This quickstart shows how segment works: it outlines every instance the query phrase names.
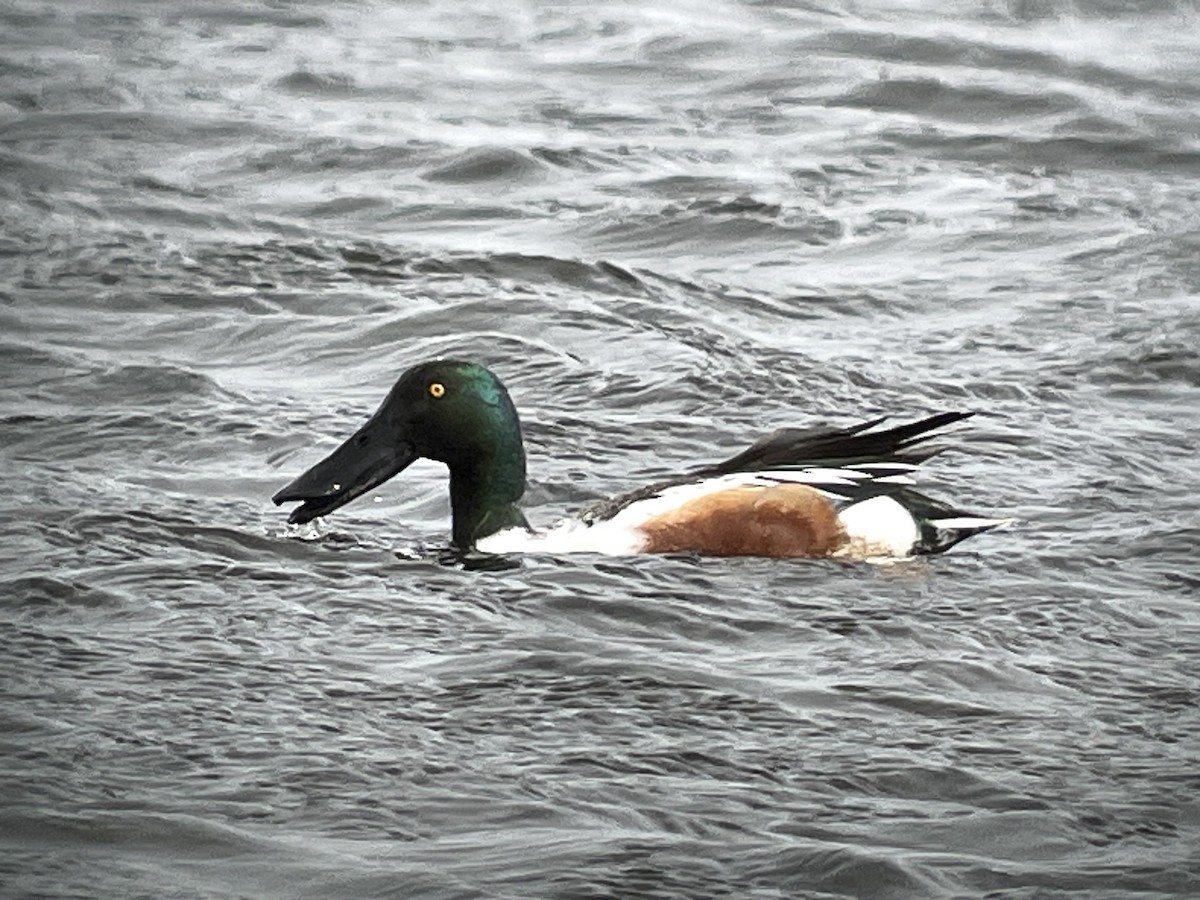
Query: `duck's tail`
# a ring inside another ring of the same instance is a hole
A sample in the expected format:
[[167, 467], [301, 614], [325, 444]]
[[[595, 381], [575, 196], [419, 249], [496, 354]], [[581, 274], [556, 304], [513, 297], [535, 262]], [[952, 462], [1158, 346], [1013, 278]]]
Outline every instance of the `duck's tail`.
[[903, 488], [890, 496], [910, 513], [918, 528], [919, 536], [911, 551], [915, 554], [931, 554], [943, 552], [969, 537], [984, 532], [1012, 525], [1016, 520], [1012, 518], [989, 518], [969, 513], [928, 497], [910, 488]]

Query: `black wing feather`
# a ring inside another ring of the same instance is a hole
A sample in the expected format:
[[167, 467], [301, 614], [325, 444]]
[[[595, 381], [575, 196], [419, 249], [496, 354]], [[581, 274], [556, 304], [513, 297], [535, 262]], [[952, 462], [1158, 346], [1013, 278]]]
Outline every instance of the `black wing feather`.
[[869, 431], [886, 420], [880, 418], [843, 429], [817, 428], [784, 428], [762, 438], [746, 450], [723, 462], [696, 470], [692, 474], [700, 477], [775, 469], [818, 467], [836, 467], [872, 462], [894, 462], [918, 464], [937, 454], [942, 448], [926, 446], [913, 449], [933, 436], [933, 432], [947, 425], [971, 417], [974, 412], [944, 412], [904, 425], [880, 431]]
[[870, 430], [885, 422], [884, 417], [843, 428], [816, 427], [780, 429], [764, 437], [742, 452], [722, 462], [692, 470], [686, 473], [595, 504], [581, 513], [581, 518], [588, 523], [609, 519], [631, 504], [657, 495], [667, 488], [705, 478], [735, 473], [816, 467], [834, 468], [865, 463], [899, 463], [916, 465], [939, 453], [944, 448], [924, 444], [937, 429], [972, 416], [974, 412], [943, 412], [915, 422], [879, 431]]

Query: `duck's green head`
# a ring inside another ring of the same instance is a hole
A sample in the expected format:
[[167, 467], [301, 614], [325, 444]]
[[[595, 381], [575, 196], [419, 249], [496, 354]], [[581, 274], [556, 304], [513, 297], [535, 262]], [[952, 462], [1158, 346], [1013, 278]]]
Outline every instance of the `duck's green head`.
[[516, 505], [525, 488], [525, 462], [519, 417], [507, 391], [495, 374], [479, 364], [456, 360], [437, 360], [413, 366], [402, 375], [375, 414], [336, 450], [272, 497], [276, 504], [303, 501], [290, 515], [289, 523], [303, 523], [327, 514], [397, 475], [419, 457], [444, 462], [450, 470], [454, 545], [468, 550], [478, 539], [508, 526], [526, 524]]

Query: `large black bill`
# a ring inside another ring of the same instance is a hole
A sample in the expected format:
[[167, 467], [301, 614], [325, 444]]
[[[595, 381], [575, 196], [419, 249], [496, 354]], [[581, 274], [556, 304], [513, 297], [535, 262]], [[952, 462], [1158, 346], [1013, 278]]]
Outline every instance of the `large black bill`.
[[417, 458], [417, 453], [408, 443], [396, 443], [394, 435], [388, 434], [376, 419], [372, 419], [326, 458], [309, 469], [273, 496], [272, 500], [277, 506], [287, 502], [304, 501], [289, 516], [289, 524], [302, 524], [327, 514], [343, 506], [402, 471]]

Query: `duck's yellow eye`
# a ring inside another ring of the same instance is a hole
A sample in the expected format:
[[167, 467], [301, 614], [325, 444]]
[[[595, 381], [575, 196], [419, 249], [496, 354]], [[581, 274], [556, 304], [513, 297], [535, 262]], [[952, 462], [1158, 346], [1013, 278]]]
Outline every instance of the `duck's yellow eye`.
[[435, 398], [441, 398], [445, 393], [445, 389], [444, 385], [438, 382], [434, 382], [429, 385], [428, 390], [430, 395]]

